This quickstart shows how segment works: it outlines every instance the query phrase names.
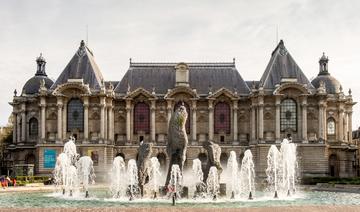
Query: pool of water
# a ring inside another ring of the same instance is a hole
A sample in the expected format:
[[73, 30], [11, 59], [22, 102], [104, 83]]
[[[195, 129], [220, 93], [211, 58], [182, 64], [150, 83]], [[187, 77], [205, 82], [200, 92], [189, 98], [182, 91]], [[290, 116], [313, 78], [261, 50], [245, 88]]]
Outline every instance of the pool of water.
[[[163, 198], [155, 200], [149, 199], [138, 199], [130, 202], [128, 199], [112, 199], [106, 189], [97, 189], [95, 190], [90, 190], [90, 198], [84, 198], [84, 194], [76, 194], [72, 197], [64, 196], [60, 193], [52, 192], [8, 192], [0, 193], [0, 207], [28, 208], [41, 207], [111, 207], [167, 207], [171, 206], [171, 200], [169, 199]], [[320, 192], [318, 191], [302, 191], [291, 197], [285, 197], [277, 199], [271, 198], [271, 194], [261, 193], [256, 193], [253, 200], [241, 199], [234, 200], [226, 199], [218, 199], [217, 201], [207, 200], [203, 200], [183, 199], [178, 201], [175, 207], [196, 207], [200, 208], [205, 207], [217, 208], [216, 207], [227, 208], [254, 207], [285, 206], [314, 205], [360, 205], [360, 194], [350, 193]]]

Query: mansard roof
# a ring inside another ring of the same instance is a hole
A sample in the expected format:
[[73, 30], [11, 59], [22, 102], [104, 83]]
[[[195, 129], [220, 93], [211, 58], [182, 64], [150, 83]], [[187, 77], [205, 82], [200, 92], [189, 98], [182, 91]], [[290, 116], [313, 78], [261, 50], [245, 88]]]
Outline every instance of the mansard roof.
[[[217, 90], [223, 87], [232, 91], [236, 90], [239, 95], [248, 95], [250, 91], [249, 88], [237, 70], [233, 61], [229, 63], [187, 63], [189, 70], [189, 85], [192, 89], [196, 89], [196, 92], [200, 95], [208, 94], [210, 89], [213, 91]], [[154, 90], [156, 94], [160, 94], [165, 95], [169, 89], [175, 88], [175, 74], [176, 70], [175, 67], [178, 63], [135, 63], [131, 62], [128, 70], [114, 91], [120, 93], [126, 93], [130, 89], [131, 91], [141, 87], [151, 92]]]
[[99, 90], [104, 81], [103, 77], [99, 68], [95, 62], [93, 54], [90, 50], [85, 44], [82, 40], [79, 48], [68, 64], [50, 89], [55, 89], [59, 85], [66, 83], [70, 79], [83, 79], [84, 84], [88, 84], [91, 90]]
[[274, 90], [277, 85], [279, 85], [283, 82], [291, 81], [296, 82], [300, 84], [306, 84], [308, 88], [314, 88], [310, 82], [295, 61], [285, 47], [283, 41], [281, 40], [273, 52], [270, 60], [261, 78], [259, 86], [265, 89]]

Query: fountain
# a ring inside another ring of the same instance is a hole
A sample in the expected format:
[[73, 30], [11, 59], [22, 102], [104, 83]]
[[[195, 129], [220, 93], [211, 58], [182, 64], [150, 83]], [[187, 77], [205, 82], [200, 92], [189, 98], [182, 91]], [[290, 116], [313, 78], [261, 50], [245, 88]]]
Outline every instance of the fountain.
[[78, 157], [77, 150], [76, 152], [75, 138], [71, 136], [69, 140], [64, 144], [64, 148], [63, 152], [67, 155], [69, 159], [71, 164], [75, 164]]
[[82, 156], [77, 162], [76, 164], [78, 173], [77, 172], [79, 179], [79, 184], [82, 185], [83, 188], [85, 192], [85, 197], [89, 197], [89, 195], [88, 188], [90, 183], [93, 184], [95, 183], [95, 174], [94, 170], [93, 163], [92, 159], [88, 156]]
[[281, 158], [281, 184], [283, 189], [287, 191], [287, 195], [290, 196], [291, 194], [291, 189], [295, 194], [296, 188], [295, 184], [296, 178], [297, 161], [296, 152], [296, 146], [294, 143], [290, 143], [288, 139], [284, 139], [282, 143], [281, 144], [280, 152]]
[[67, 188], [67, 172], [70, 166], [70, 161], [68, 157], [65, 153], [61, 153], [57, 158], [56, 164], [55, 168], [53, 172], [54, 173], [55, 185], [57, 186], [61, 186], [62, 192], [64, 195]]
[[180, 192], [182, 188], [182, 174], [179, 165], [175, 164], [171, 166], [171, 168], [169, 184], [168, 185], [168, 196], [171, 196], [172, 198], [173, 205], [177, 204], [176, 203], [177, 198], [181, 197], [180, 196]]
[[207, 192], [208, 196], [212, 198], [214, 201], [217, 200], [217, 195], [219, 194], [219, 190], [220, 186], [219, 183], [219, 179], [217, 167], [213, 166], [210, 169], [207, 180]]
[[89, 197], [88, 187], [89, 183], [94, 183], [95, 175], [92, 161], [90, 157], [84, 156], [79, 159], [79, 154], [77, 154], [75, 142], [74, 138], [70, 137], [69, 141], [65, 143], [63, 153], [60, 153], [57, 158], [55, 168], [53, 172], [56, 186], [61, 186], [63, 195], [65, 195], [67, 191], [71, 197], [74, 192], [79, 190], [79, 186], [81, 183], [85, 192], [85, 197]]
[[138, 171], [137, 167], [136, 162], [134, 159], [130, 159], [132, 160], [129, 160], [127, 168], [128, 186], [128, 193], [130, 202], [132, 200], [133, 200], [138, 193], [139, 192], [138, 181]]
[[203, 174], [201, 161], [198, 159], [194, 159], [193, 162], [192, 169], [195, 176], [195, 187], [194, 198], [200, 197], [204, 197], [206, 190], [206, 186], [203, 181]]
[[67, 171], [66, 182], [67, 187], [69, 190], [69, 196], [72, 196], [74, 191], [74, 190], [78, 188], [78, 182], [79, 184], [78, 178], [77, 171], [75, 166], [71, 165]]
[[[139, 202], [153, 206], [153, 203], [147, 203], [149, 199], [140, 196], [140, 175], [142, 175], [144, 180], [144, 188], [145, 194], [151, 194], [155, 203], [161, 202], [166, 198], [165, 195], [159, 195], [160, 187], [166, 176], [160, 174], [160, 163], [156, 157], [151, 157], [151, 143], [142, 143], [141, 159], [136, 160], [132, 159], [126, 164], [123, 158], [119, 156], [114, 158], [110, 174], [111, 183], [110, 188], [111, 194], [110, 199], [104, 194], [104, 201], [97, 201], [97, 204], [116, 204], [110, 202], [127, 202], [139, 198], [144, 198], [144, 200], [137, 200], [132, 202], [135, 206]], [[220, 206], [224, 201], [226, 205], [228, 201], [221, 198], [222, 186], [220, 182], [220, 173], [222, 169], [218, 164], [220, 150], [218, 146], [209, 142], [207, 146], [207, 152], [212, 154], [210, 160], [214, 165], [210, 167], [207, 177], [204, 183], [205, 173], [202, 168], [202, 162], [198, 159], [194, 159], [192, 165], [192, 171], [183, 173], [179, 164], [172, 164], [170, 171], [170, 178], [165, 190], [167, 190], [167, 197], [172, 200], [172, 204], [175, 205], [181, 196], [181, 202], [187, 202], [194, 205], [203, 202], [217, 201]], [[271, 191], [270, 197], [267, 192], [259, 192], [256, 195], [260, 202], [264, 200], [271, 205], [269, 198], [281, 198], [287, 195], [292, 195], [296, 190], [297, 165], [296, 156], [296, 145], [284, 139], [279, 149], [275, 144], [270, 146], [267, 156], [267, 167], [266, 172], [268, 185], [265, 191]], [[74, 202], [83, 201], [76, 199], [76, 192], [80, 191], [80, 185], [88, 197], [88, 189], [95, 176], [94, 171], [93, 164], [90, 157], [86, 156], [78, 158], [73, 140], [70, 140], [63, 153], [58, 156], [54, 173], [57, 185], [63, 189], [63, 193], [68, 196], [73, 196]], [[252, 204], [242, 200], [244, 196], [250, 200], [254, 198], [255, 190], [255, 172], [252, 152], [248, 149], [244, 153], [240, 168], [234, 151], [230, 151], [226, 172], [228, 177], [225, 181], [231, 194], [232, 203], [241, 205]], [[316, 199], [316, 201], [325, 201], [321, 198], [329, 198], [324, 194], [319, 194], [323, 197], [318, 198], [318, 193], [312, 193], [310, 197], [303, 199], [311, 204], [315, 203], [309, 199]], [[195, 187], [194, 197], [195, 201], [191, 200], [190, 201], [185, 198], [188, 186]], [[282, 201], [293, 201], [305, 193], [289, 198], [282, 199]], [[137, 164], [141, 164], [141, 172]], [[204, 199], [197, 201], [199, 197]], [[119, 198], [115, 201], [111, 198]], [[173, 155], [175, 160], [177, 156]], [[186, 175], [190, 172], [190, 176]]]
[[114, 158], [112, 166], [110, 173], [111, 184], [110, 185], [110, 191], [112, 194], [114, 199], [115, 198], [119, 198], [125, 195], [126, 185], [125, 178], [126, 180], [126, 168], [125, 163], [122, 157], [120, 156], [118, 156]]
[[153, 196], [155, 200], [157, 197], [157, 193], [159, 190], [159, 182], [161, 175], [160, 168], [160, 164], [157, 158], [158, 157], [152, 157], [151, 160], [151, 167], [149, 170], [149, 181], [150, 187], [151, 187], [154, 194]]
[[230, 154], [230, 156], [227, 163], [227, 171], [228, 171], [230, 176], [231, 194], [231, 199], [234, 199], [236, 195], [237, 195], [239, 191], [238, 174], [239, 171], [238, 164], [235, 151], [231, 151]]
[[243, 158], [241, 167], [240, 172], [240, 180], [241, 192], [243, 193], [247, 193], [249, 194], [248, 199], [253, 199], [253, 193], [255, 189], [255, 184], [254, 180], [255, 178], [255, 174], [254, 167], [253, 158], [252, 154], [250, 150], [246, 150], [244, 154], [244, 158]]
[[268, 186], [267, 190], [274, 192], [274, 198], [278, 198], [279, 192], [285, 195], [290, 196], [292, 190], [294, 194], [296, 190], [296, 175], [297, 165], [296, 150], [296, 146], [294, 143], [290, 143], [288, 139], [284, 139], [282, 143], [281, 142], [280, 152], [275, 145], [272, 145], [269, 150], [267, 158], [267, 167], [266, 172], [267, 176]]
[[268, 191], [269, 190], [272, 192], [274, 192], [274, 198], [278, 198], [278, 189], [279, 179], [278, 174], [279, 176], [281, 162], [280, 153], [277, 148], [276, 145], [271, 145], [267, 157], [267, 170], [266, 168], [267, 181], [269, 185]]

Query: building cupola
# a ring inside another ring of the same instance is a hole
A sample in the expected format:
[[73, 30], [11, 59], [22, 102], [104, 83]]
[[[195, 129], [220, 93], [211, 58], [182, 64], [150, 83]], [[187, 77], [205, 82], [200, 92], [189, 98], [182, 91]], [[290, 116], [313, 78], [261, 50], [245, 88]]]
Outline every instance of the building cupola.
[[40, 86], [43, 82], [44, 83], [43, 86], [47, 89], [48, 89], [52, 86], [53, 82], [47, 75], [45, 71], [46, 60], [45, 59], [42, 55], [41, 53], [40, 56], [36, 58], [37, 68], [35, 75], [27, 81], [23, 87], [22, 92], [22, 94], [31, 95], [37, 94], [39, 91]]
[[36, 76], [47, 76], [46, 72], [45, 71], [46, 60], [45, 59], [42, 55], [42, 54], [41, 52], [39, 58], [38, 56], [36, 60], [37, 66], [37, 71], [35, 75]]
[[319, 75], [327, 75], [329, 74], [328, 69], [328, 62], [329, 60], [327, 56], [326, 57], [324, 51], [323, 54], [321, 58], [319, 60]]
[[176, 74], [176, 86], [189, 86], [189, 68], [187, 64], [182, 62], [180, 63], [179, 63], [175, 66]]
[[326, 91], [329, 94], [336, 94], [340, 92], [340, 88], [341, 86], [339, 82], [335, 77], [331, 76], [328, 70], [328, 64], [329, 60], [327, 56], [326, 57], [324, 52], [322, 56], [319, 60], [319, 73], [317, 77], [312, 80], [312, 85], [317, 89], [322, 86], [325, 85]]

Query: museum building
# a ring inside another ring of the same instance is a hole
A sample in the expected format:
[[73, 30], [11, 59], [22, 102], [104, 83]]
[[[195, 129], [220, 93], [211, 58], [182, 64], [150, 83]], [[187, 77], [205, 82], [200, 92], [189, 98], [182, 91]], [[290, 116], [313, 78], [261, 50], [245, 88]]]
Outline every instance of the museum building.
[[207, 154], [201, 145], [206, 141], [213, 141], [222, 147], [221, 163], [225, 166], [231, 151], [235, 151], [240, 161], [246, 149], [251, 149], [254, 156], [255, 167], [257, 176], [264, 177], [267, 164], [267, 155], [270, 145], [275, 144], [279, 146], [283, 138], [289, 138], [297, 145], [300, 175], [305, 176], [336, 176], [347, 177], [356, 175], [353, 165], [357, 148], [352, 141], [352, 108], [355, 103], [352, 99], [351, 90], [345, 95], [339, 81], [330, 74], [328, 67], [328, 58], [323, 54], [319, 61], [319, 71], [317, 77], [310, 82], [285, 47], [282, 40], [277, 45], [263, 74], [259, 81], [245, 81], [236, 67], [235, 61], [215, 63], [152, 63], [130, 61], [128, 70], [120, 81], [106, 81], [95, 61], [93, 53], [83, 41], [75, 54], [55, 82], [48, 77], [45, 68], [46, 62], [41, 54], [36, 60], [37, 66], [35, 75], [26, 82], [20, 95], [14, 92], [13, 101], [9, 103], [13, 108], [13, 143], [6, 148], [10, 153], [6, 159], [8, 166], [15, 171], [15, 167], [34, 167], [35, 174], [50, 174], [54, 168], [57, 155], [62, 152], [63, 146], [70, 136], [75, 136], [79, 154], [92, 156], [97, 174], [107, 172], [115, 156], [121, 155], [126, 161], [137, 158], [138, 145], [141, 141], [154, 143], [153, 156], [158, 158], [164, 170], [168, 161], [166, 150], [168, 122], [175, 109], [182, 104], [187, 108], [188, 116], [186, 127], [189, 143], [185, 165], [190, 168], [193, 159], [198, 158], [206, 164]]

